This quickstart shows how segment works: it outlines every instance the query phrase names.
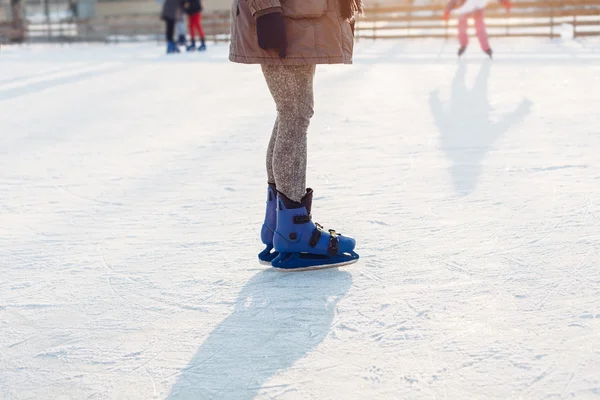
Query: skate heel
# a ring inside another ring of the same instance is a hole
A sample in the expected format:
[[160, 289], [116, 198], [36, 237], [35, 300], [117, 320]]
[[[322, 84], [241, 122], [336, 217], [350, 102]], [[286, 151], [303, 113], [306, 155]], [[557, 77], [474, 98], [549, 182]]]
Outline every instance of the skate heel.
[[275, 259], [279, 254], [279, 253], [275, 251], [271, 251], [273, 250], [273, 246], [272, 244], [270, 245], [266, 245], [266, 248], [258, 254], [259, 262], [260, 264], [265, 265], [271, 265], [274, 258]]
[[273, 242], [274, 232], [276, 228], [277, 215], [276, 213], [277, 201], [275, 185], [269, 183], [267, 194], [267, 198], [265, 215], [265, 219], [261, 229], [261, 240], [266, 246], [266, 248], [258, 254], [259, 262], [261, 264], [268, 265], [279, 253], [273, 250]]

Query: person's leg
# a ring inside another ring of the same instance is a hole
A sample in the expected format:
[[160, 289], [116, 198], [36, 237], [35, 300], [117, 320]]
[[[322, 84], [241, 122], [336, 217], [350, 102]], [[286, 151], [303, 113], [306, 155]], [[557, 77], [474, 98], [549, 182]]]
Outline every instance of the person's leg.
[[461, 48], [466, 48], [468, 44], [469, 39], [468, 38], [468, 14], [464, 14], [459, 17], [458, 22], [458, 31], [459, 43]]
[[165, 20], [166, 28], [166, 41], [169, 43], [174, 42], [174, 38], [175, 20], [166, 18]]
[[308, 127], [314, 112], [313, 80], [316, 66], [312, 65], [291, 66], [285, 65], [263, 65], [262, 68], [266, 81], [277, 107], [278, 119], [277, 134], [273, 148], [272, 168], [277, 190], [291, 200], [299, 203], [306, 193], [307, 137]]
[[278, 117], [277, 117], [273, 128], [271, 137], [268, 145], [266, 157], [266, 161], [267, 179], [269, 184], [275, 184], [275, 179], [273, 171], [273, 156], [279, 123], [278, 122]]
[[199, 50], [205, 50], [206, 48], [204, 31], [202, 25], [202, 13], [199, 13], [198, 16], [198, 25], [197, 27], [200, 39], [201, 46], [200, 46]]
[[185, 45], [186, 41], [186, 25], [182, 15], [176, 22], [176, 27], [178, 35], [178, 40], [179, 44], [184, 45]]
[[484, 10], [477, 10], [474, 14], [475, 26], [476, 34], [478, 38], [481, 47], [483, 51], [487, 51], [491, 49], [490, 48], [484, 17]]
[[196, 15], [188, 15], [188, 29], [190, 37], [192, 43], [196, 42], [195, 41], [194, 16]]
[[[296, 270], [308, 268], [321, 268], [354, 263], [360, 257], [354, 251], [356, 241], [349, 236], [337, 234], [334, 230], [325, 230], [311, 219], [313, 193], [312, 189], [306, 190], [307, 140], [307, 130], [314, 111], [313, 81], [316, 65], [291, 66], [283, 65], [262, 66], [264, 76], [277, 107], [278, 117], [273, 148], [272, 168], [277, 192], [277, 200], [271, 207], [275, 209], [275, 227], [271, 244], [268, 240], [271, 235], [260, 236], [268, 247], [258, 256], [262, 260], [271, 260], [271, 265], [276, 268], [287, 270]], [[270, 253], [272, 247], [278, 254]], [[271, 233], [267, 228], [266, 233]]]
[[199, 36], [202, 42], [204, 43], [205, 35], [204, 36], [204, 31], [202, 25], [202, 12], [198, 13], [198, 25], [197, 25]]

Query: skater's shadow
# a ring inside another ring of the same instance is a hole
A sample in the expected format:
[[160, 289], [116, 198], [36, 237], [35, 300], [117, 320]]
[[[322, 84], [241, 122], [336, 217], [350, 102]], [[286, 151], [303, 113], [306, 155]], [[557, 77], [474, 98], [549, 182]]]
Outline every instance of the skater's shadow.
[[331, 269], [302, 273], [283, 273], [267, 270], [257, 274], [243, 287], [236, 301], [235, 311], [228, 317], [208, 336], [186, 368], [182, 372], [169, 395], [168, 399], [253, 399], [268, 380], [279, 372], [283, 372], [314, 349], [327, 337], [333, 323], [336, 304], [345, 296], [352, 284], [351, 275], [347, 272]]
[[495, 141], [504, 134], [512, 127], [522, 122], [530, 112], [532, 103], [527, 99], [523, 99], [513, 111], [495, 116], [488, 99], [488, 84], [491, 70], [492, 62], [487, 59], [481, 67], [474, 86], [470, 91], [465, 82], [467, 67], [465, 62], [460, 63], [453, 81], [451, 98], [446, 105], [442, 104], [439, 95], [439, 90], [432, 92], [429, 99], [430, 108], [436, 124], [441, 134], [441, 147], [451, 164], [449, 168], [455, 191], [460, 195], [466, 195], [472, 193], [479, 182], [482, 166], [482, 161], [491, 149]]

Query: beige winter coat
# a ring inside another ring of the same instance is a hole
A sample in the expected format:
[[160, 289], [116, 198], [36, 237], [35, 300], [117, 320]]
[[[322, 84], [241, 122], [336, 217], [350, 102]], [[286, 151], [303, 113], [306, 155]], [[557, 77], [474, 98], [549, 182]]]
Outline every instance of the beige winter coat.
[[[340, 17], [339, 6], [339, 0], [233, 0], [230, 54], [230, 61], [249, 64], [279, 64], [296, 65], [319, 64], [352, 64], [353, 34], [349, 22]], [[283, 59], [279, 58], [277, 51], [273, 50], [263, 50], [258, 46], [255, 18], [277, 7], [280, 7], [285, 18], [287, 39], [288, 43], [287, 56]]]

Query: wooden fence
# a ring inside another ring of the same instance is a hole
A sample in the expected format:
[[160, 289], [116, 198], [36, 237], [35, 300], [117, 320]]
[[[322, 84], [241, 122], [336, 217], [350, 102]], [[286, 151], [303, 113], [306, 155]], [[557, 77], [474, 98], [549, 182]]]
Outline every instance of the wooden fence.
[[[101, 18], [96, 18], [77, 22], [78, 40], [91, 41], [100, 41], [113, 42], [152, 39], [160, 41], [164, 40], [164, 34], [165, 28], [164, 23], [157, 15], [129, 15], [125, 16], [112, 16]], [[229, 41], [230, 25], [230, 12], [211, 12], [203, 13], [203, 27], [205, 34], [207, 40], [216, 42], [221, 41]]]
[[[486, 21], [490, 37], [546, 37], [551, 38], [560, 37], [565, 27], [572, 30], [572, 37], [600, 35], [600, 0], [541, 0], [536, 1], [515, 1], [509, 13], [497, 3], [490, 4], [486, 10]], [[356, 37], [361, 38], [377, 39], [382, 38], [447, 38], [455, 36], [456, 18], [451, 16], [449, 23], [442, 20], [444, 8], [440, 5], [414, 6], [410, 5], [394, 6], [380, 6], [376, 4], [365, 10], [365, 17], [358, 20], [356, 28]]]
[[[63, 19], [32, 23], [27, 23], [25, 38], [18, 41], [35, 42], [102, 42], [111, 43], [154, 40], [163, 41], [165, 28], [164, 23], [157, 15], [140, 14], [141, 15], [109, 16], [100, 18], [84, 19]], [[207, 40], [212, 41], [229, 41], [230, 23], [229, 12], [210, 12], [203, 15], [203, 26]], [[18, 36], [9, 23], [0, 23], [0, 43], [15, 41]]]
[[[565, 34], [565, 29], [569, 31], [572, 37], [600, 35], [600, 0], [516, 0], [509, 14], [499, 4], [490, 4], [486, 10], [486, 19], [489, 35], [493, 37], [539, 37], [556, 38]], [[26, 41], [68, 42], [83, 41], [117, 42], [143, 40], [163, 40], [164, 25], [157, 15], [144, 15], [115, 16], [83, 20], [69, 19], [26, 24]], [[365, 16], [358, 20], [355, 33], [358, 39], [419, 38], [450, 38], [455, 36], [456, 18], [451, 18], [449, 22], [442, 21], [443, 5], [435, 5], [415, 6], [411, 5], [383, 6], [373, 5], [365, 10]], [[203, 23], [208, 41], [229, 41], [230, 13], [225, 11], [205, 13]], [[10, 41], [16, 32], [8, 23], [0, 24], [0, 41]]]

